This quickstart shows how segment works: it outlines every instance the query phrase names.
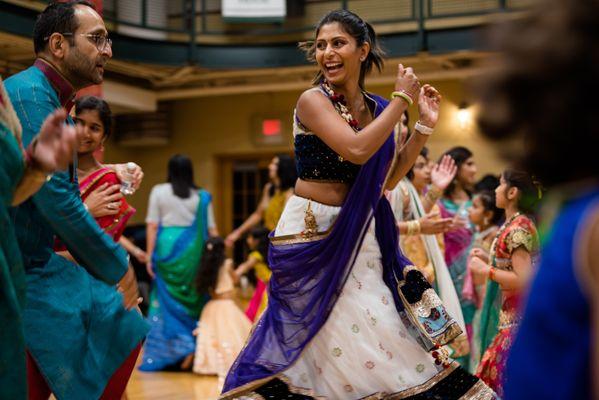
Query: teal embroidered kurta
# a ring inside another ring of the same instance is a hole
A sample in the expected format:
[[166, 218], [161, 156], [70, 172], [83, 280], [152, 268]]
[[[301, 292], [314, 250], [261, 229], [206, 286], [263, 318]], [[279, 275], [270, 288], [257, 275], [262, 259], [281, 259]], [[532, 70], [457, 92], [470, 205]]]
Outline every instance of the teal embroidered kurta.
[[[146, 335], [148, 326], [138, 312], [125, 310], [122, 304], [122, 297], [116, 290], [115, 285], [125, 273], [128, 265], [127, 256], [123, 248], [106, 235], [83, 206], [79, 193], [77, 178], [66, 171], [56, 173], [32, 198], [13, 210], [12, 216], [27, 277], [26, 302], [23, 315], [26, 346], [57, 399], [98, 399], [111, 376]], [[70, 102], [70, 96], [65, 96], [64, 87], [69, 84], [55, 71], [38, 60], [34, 66], [6, 80], [6, 88], [23, 127], [23, 145], [27, 145], [38, 132], [44, 119], [52, 112]], [[73, 263], [54, 253], [53, 245], [56, 234], [79, 263]]]
[[0, 399], [10, 399], [21, 400], [26, 398], [25, 348], [21, 315], [21, 311], [25, 293], [25, 277], [20, 252], [12, 223], [10, 219], [8, 210], [12, 202], [14, 191], [24, 172], [24, 163], [21, 150], [13, 133], [0, 120], [0, 273]]

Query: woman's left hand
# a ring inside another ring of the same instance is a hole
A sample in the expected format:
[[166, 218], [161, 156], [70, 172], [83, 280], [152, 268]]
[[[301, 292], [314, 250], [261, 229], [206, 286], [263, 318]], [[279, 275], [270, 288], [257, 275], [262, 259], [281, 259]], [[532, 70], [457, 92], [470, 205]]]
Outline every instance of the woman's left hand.
[[427, 127], [434, 128], [439, 118], [439, 114], [440, 104], [442, 97], [436, 89], [429, 84], [425, 84], [421, 89], [420, 94], [418, 99], [419, 117], [420, 122]]
[[142, 264], [146, 264], [148, 261], [148, 256], [146, 252], [139, 248], [136, 248], [133, 253], [133, 256]]
[[148, 259], [146, 263], [146, 270], [151, 279], [154, 280], [155, 278], [155, 273], [153, 268], [153, 264], [151, 259]]
[[[140, 186], [144, 176], [142, 169], [139, 165], [135, 164], [135, 168], [132, 174], [133, 180], [132, 184], [134, 189], [137, 190]], [[120, 164], [114, 164], [114, 170], [120, 180], [123, 181], [128, 180], [129, 173], [127, 171], [127, 163]]]

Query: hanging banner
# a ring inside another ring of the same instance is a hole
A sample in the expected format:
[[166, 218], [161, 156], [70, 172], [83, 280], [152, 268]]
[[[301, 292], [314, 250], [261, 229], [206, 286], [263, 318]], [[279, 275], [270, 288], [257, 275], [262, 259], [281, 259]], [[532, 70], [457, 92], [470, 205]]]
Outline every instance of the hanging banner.
[[226, 22], [280, 22], [284, 21], [286, 14], [286, 0], [222, 0], [222, 15]]

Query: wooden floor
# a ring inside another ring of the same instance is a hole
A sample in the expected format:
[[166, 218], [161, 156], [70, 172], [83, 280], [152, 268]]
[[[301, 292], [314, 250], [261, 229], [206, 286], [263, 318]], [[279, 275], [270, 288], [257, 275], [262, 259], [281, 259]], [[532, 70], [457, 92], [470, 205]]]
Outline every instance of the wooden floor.
[[218, 398], [217, 383], [217, 376], [201, 376], [188, 372], [156, 372], [148, 373], [140, 371], [136, 368], [127, 387], [127, 400], [210, 400]]
[[[217, 399], [219, 394], [218, 385], [218, 378], [215, 376], [202, 376], [188, 372], [154, 372], [150, 373], [142, 372], [137, 369], [141, 361], [141, 354], [137, 361], [137, 365], [133, 373], [126, 390], [127, 400], [210, 400]], [[235, 300], [241, 310], [245, 310], [248, 304], [252, 294], [253, 290], [246, 290], [245, 296], [241, 296], [241, 293], [236, 293]]]

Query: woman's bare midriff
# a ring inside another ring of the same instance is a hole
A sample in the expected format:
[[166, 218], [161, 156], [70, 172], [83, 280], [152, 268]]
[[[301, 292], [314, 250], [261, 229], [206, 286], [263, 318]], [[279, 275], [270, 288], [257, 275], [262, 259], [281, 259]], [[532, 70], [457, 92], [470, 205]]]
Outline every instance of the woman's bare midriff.
[[340, 183], [311, 182], [298, 179], [295, 186], [295, 194], [298, 196], [309, 199], [322, 204], [334, 206], [341, 206], [343, 203], [349, 191], [350, 186], [348, 184]]

